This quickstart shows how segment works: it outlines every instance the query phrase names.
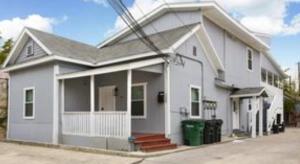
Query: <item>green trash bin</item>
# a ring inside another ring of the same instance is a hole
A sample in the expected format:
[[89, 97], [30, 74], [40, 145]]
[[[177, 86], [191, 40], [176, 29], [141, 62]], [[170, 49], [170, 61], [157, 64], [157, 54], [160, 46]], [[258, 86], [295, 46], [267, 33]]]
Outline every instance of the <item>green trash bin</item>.
[[182, 121], [183, 139], [185, 145], [191, 146], [195, 146], [202, 145], [203, 143], [203, 139], [204, 121], [202, 120], [184, 120], [186, 121]]

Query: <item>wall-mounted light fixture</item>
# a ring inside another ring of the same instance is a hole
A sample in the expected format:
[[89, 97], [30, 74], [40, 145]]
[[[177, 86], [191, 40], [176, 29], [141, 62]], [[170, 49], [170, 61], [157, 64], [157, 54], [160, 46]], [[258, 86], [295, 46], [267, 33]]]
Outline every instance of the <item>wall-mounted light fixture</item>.
[[114, 92], [114, 96], [118, 96], [119, 95], [119, 91], [118, 87], [115, 87]]

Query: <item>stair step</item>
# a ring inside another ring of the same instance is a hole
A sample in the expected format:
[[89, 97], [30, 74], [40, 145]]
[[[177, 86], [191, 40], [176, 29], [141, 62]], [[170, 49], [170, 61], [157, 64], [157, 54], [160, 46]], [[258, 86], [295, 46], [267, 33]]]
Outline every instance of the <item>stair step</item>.
[[165, 150], [173, 149], [177, 148], [177, 145], [176, 144], [172, 144], [168, 143], [170, 144], [160, 144], [148, 146], [142, 146], [140, 147], [141, 151], [147, 152], [151, 152]]
[[170, 144], [170, 139], [162, 138], [164, 139], [151, 139], [136, 141], [134, 143], [140, 146], [148, 146], [162, 144]]
[[165, 139], [165, 135], [163, 134], [147, 134], [149, 135], [145, 135], [137, 136], [135, 139], [135, 141], [143, 141], [148, 140], [161, 139]]

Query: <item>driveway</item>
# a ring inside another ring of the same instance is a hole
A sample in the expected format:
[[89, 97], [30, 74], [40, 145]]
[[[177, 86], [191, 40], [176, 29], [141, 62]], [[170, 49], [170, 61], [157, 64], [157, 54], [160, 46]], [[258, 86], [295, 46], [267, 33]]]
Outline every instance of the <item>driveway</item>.
[[[278, 164], [300, 164], [300, 129], [287, 129], [287, 133], [262, 137], [255, 139], [249, 139], [238, 142], [233, 142], [222, 144], [209, 145], [205, 147], [178, 153], [171, 154], [163, 156], [145, 159], [141, 164], [181, 164], [185, 163], [192, 164], [251, 164], [263, 164], [267, 163]], [[81, 164], [127, 164], [139, 161], [141, 159], [123, 157], [108, 155], [87, 153], [67, 150], [22, 145], [0, 142], [0, 164]]]
[[250, 139], [244, 140], [240, 142], [232, 142], [224, 144], [219, 144], [213, 145], [203, 148], [196, 149], [184, 152], [172, 154], [164, 156], [152, 158], [145, 159], [142, 164], [181, 164], [185, 163], [192, 164], [266, 164], [270, 163], [275, 164], [300, 164], [300, 129], [287, 129], [286, 133], [262, 137], [255, 139]]
[[48, 148], [32, 146], [21, 145], [9, 143], [0, 142], [0, 164], [119, 164], [117, 163], [125, 164], [129, 164], [140, 160], [136, 158], [130, 158], [108, 155], [96, 154], [80, 152], [60, 149]]

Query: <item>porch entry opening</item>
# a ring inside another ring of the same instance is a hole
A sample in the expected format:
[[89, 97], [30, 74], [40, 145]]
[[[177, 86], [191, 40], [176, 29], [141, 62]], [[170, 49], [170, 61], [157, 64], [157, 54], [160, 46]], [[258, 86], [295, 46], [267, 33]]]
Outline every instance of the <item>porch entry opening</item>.
[[116, 111], [116, 96], [115, 94], [116, 86], [106, 86], [102, 87], [99, 87], [98, 91], [99, 95], [99, 101], [98, 99], [99, 105], [99, 111]]
[[239, 99], [235, 99], [231, 102], [233, 103], [232, 109], [233, 107], [232, 112], [233, 110], [233, 117], [232, 115], [233, 119], [233, 129], [235, 130], [239, 130], [240, 128], [240, 106]]

